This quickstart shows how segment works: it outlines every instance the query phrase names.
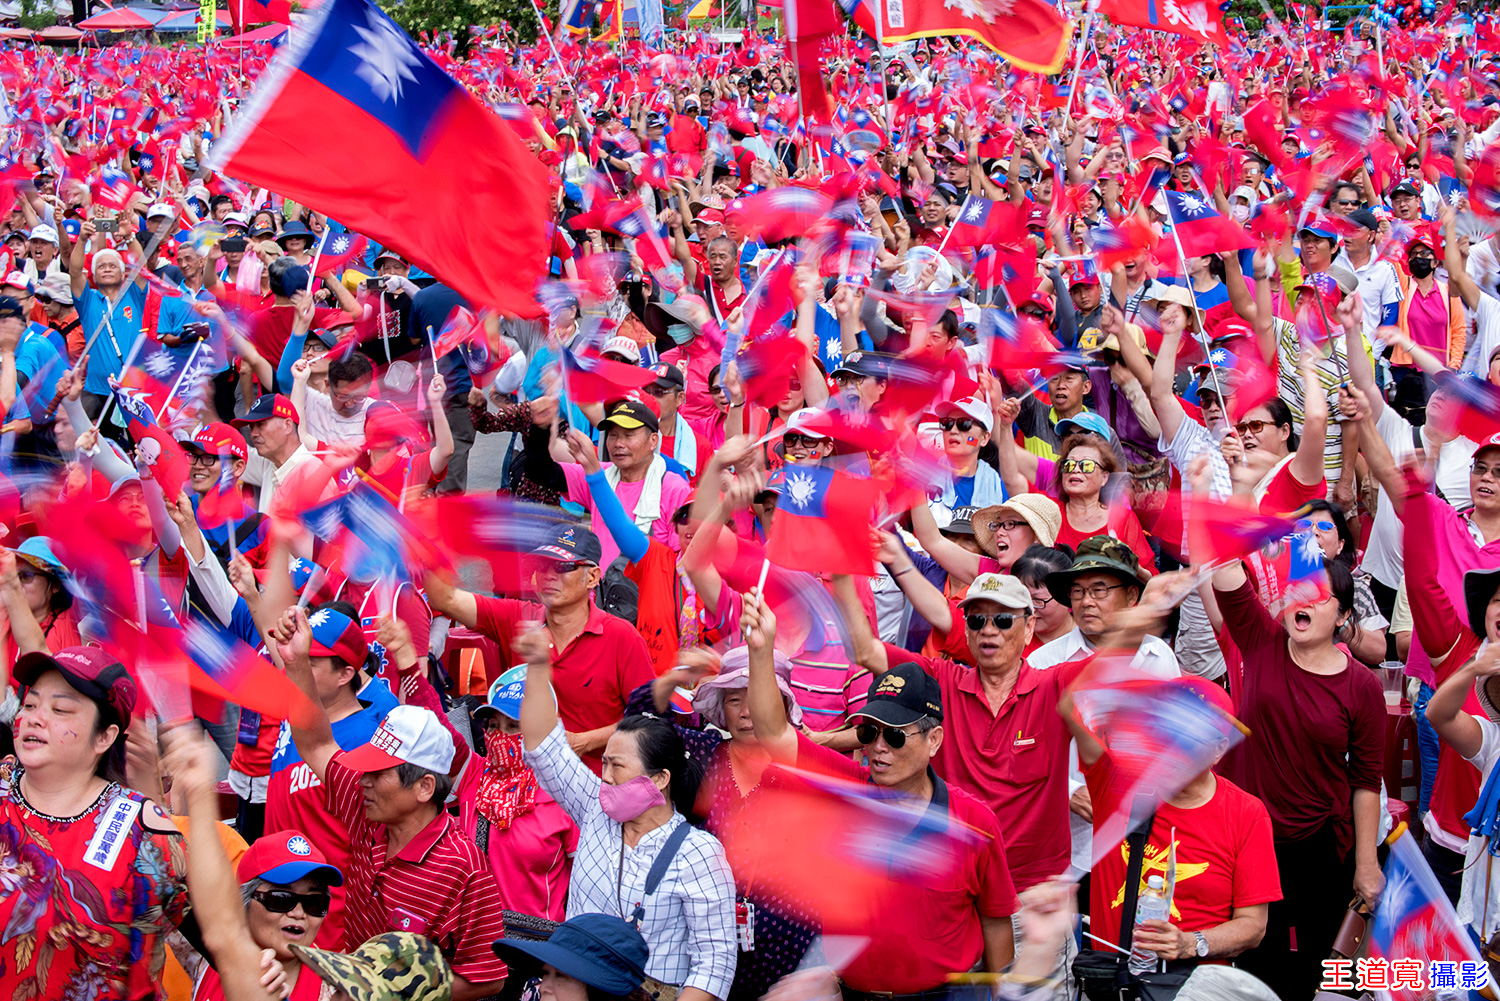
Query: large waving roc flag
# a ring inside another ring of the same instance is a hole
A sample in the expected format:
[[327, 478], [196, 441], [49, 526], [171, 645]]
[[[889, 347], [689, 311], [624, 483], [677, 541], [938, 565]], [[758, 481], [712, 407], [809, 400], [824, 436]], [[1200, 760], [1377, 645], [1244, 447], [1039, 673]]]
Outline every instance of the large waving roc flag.
[[513, 131], [426, 56], [377, 6], [367, 0], [329, 0], [270, 66], [247, 105], [213, 152], [212, 169], [268, 188], [335, 217], [351, 229], [398, 251], [476, 304], [514, 314], [535, 315], [533, 291], [546, 261], [547, 174]]
[[[964, 35], [980, 40], [1022, 70], [1048, 74], [1060, 72], [1065, 65], [1071, 26], [1046, 0], [907, 0], [880, 5], [883, 18], [883, 43], [888, 44], [922, 37]], [[856, 24], [872, 37], [878, 37], [874, 11], [869, 4], [860, 3], [850, 13]]]
[[767, 559], [784, 568], [819, 573], [844, 573], [867, 576], [873, 569], [873, 554], [869, 533], [870, 516], [876, 499], [876, 489], [872, 481], [819, 466], [788, 466], [773, 481], [781, 491], [766, 552]]
[[1148, 28], [1188, 36], [1227, 46], [1229, 41], [1224, 31], [1222, 19], [1228, 3], [1210, 3], [1203, 0], [1099, 0], [1097, 11], [1106, 16], [1115, 24]]
[[[1372, 959], [1416, 961], [1419, 976], [1431, 969], [1435, 980], [1441, 962], [1450, 974], [1460, 965], [1483, 970], [1482, 960], [1412, 835], [1405, 830], [1393, 841], [1384, 869], [1386, 884], [1368, 934], [1369, 955]], [[1405, 1001], [1433, 995], [1406, 987], [1396, 987], [1393, 981], [1392, 988], [1375, 992], [1378, 998]]]

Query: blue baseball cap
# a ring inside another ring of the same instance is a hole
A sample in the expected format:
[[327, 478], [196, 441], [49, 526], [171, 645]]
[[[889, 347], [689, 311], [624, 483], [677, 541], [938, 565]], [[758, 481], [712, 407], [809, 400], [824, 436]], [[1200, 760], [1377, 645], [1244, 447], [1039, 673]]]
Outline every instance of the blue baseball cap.
[[1089, 433], [1097, 435], [1108, 441], [1113, 437], [1112, 431], [1108, 423], [1099, 415], [1092, 412], [1085, 411], [1068, 418], [1065, 418], [1057, 423], [1056, 428], [1058, 434], [1063, 437], [1073, 433]]
[[497, 955], [508, 963], [534, 968], [538, 964], [544, 964], [591, 987], [617, 995], [628, 995], [642, 984], [649, 951], [642, 935], [634, 926], [617, 916], [594, 913], [578, 915], [560, 924], [546, 941], [527, 941], [510, 938], [499, 939], [491, 945]]
[[525, 689], [526, 667], [522, 665], [510, 669], [499, 675], [489, 688], [486, 702], [474, 709], [471, 715], [478, 716], [481, 712], [496, 711], [514, 720], [519, 720], [520, 707]]

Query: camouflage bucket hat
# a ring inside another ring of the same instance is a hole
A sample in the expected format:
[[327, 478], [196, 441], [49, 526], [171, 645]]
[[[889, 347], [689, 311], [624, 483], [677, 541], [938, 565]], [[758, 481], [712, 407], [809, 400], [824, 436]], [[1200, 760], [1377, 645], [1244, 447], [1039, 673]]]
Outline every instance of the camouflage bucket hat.
[[1080, 543], [1072, 567], [1049, 574], [1046, 579], [1046, 585], [1056, 601], [1067, 607], [1071, 607], [1071, 589], [1075, 580], [1084, 574], [1099, 573], [1113, 574], [1125, 584], [1141, 587], [1149, 575], [1143, 574], [1138, 557], [1126, 543], [1107, 535], [1088, 537]]
[[408, 932], [390, 932], [371, 938], [350, 954], [293, 945], [294, 954], [305, 963], [326, 983], [349, 996], [354, 1001], [447, 1001], [451, 998], [452, 974], [448, 964], [431, 939]]

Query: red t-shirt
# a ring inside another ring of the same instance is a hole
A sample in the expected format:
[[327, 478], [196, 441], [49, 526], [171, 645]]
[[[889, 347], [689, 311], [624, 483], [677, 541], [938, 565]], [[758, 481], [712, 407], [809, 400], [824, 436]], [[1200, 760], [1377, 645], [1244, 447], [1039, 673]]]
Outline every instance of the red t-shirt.
[[[656, 677], [646, 643], [633, 625], [590, 604], [588, 623], [581, 634], [560, 652], [553, 648], [553, 685], [557, 699], [559, 716], [567, 732], [578, 733], [605, 727], [621, 721], [630, 692]], [[543, 620], [544, 610], [534, 603], [475, 595], [478, 615], [475, 629], [498, 642], [502, 667], [519, 666], [510, 646], [522, 621]], [[582, 756], [582, 760], [597, 774], [603, 769], [600, 752]]]
[[[1231, 919], [1233, 909], [1279, 900], [1282, 896], [1269, 814], [1261, 802], [1223, 777], [1217, 777], [1214, 795], [1202, 806], [1186, 809], [1163, 802], [1158, 807], [1145, 848], [1140, 890], [1152, 874], [1166, 878], [1169, 848], [1176, 831], [1176, 881], [1169, 922], [1186, 932], [1209, 930]], [[1089, 911], [1094, 934], [1112, 943], [1119, 942], [1127, 867], [1125, 843], [1103, 852], [1092, 870]], [[1107, 753], [1084, 772], [1092, 800], [1096, 825], [1129, 806], [1121, 800], [1131, 792]]]
[[1153, 553], [1138, 519], [1131, 509], [1116, 506], [1111, 509], [1105, 526], [1091, 532], [1084, 532], [1073, 527], [1069, 521], [1067, 505], [1061, 506], [1062, 520], [1057, 536], [1057, 544], [1066, 545], [1076, 551], [1083, 539], [1103, 535], [1112, 536], [1127, 544], [1136, 555], [1142, 568], [1152, 575], [1157, 572]]
[[[295, 322], [295, 306], [287, 305], [273, 305], [252, 314], [249, 319], [249, 340], [274, 369], [279, 363]], [[317, 307], [314, 314], [312, 329], [322, 329], [337, 318], [342, 322], [347, 322], [349, 316], [342, 309]]]
[[[714, 450], [709, 441], [702, 433], [690, 427], [696, 442], [696, 455], [694, 464], [690, 469], [690, 482], [696, 484]], [[676, 459], [674, 454], [676, 445], [676, 436], [663, 433], [661, 437], [659, 450], [662, 455]], [[686, 468], [687, 463], [678, 460]], [[675, 431], [675, 422], [672, 426]]]
[[[983, 957], [982, 918], [1008, 918], [1017, 908], [1004, 835], [997, 816], [977, 798], [933, 775], [934, 791], [929, 812], [940, 811], [980, 835], [953, 871], [933, 880], [916, 892], [896, 882], [889, 883], [888, 899], [872, 901], [872, 914], [860, 931], [870, 939], [865, 948], [841, 976], [853, 990], [912, 993], [940, 987], [951, 972], [970, 970]], [[869, 770], [846, 756], [820, 746], [798, 734], [798, 765], [857, 782], [869, 782]]]
[[[313, 969], [303, 963], [296, 982], [287, 1001], [320, 1001], [323, 982]], [[222, 983], [215, 969], [207, 967], [192, 995], [193, 1001], [225, 1001]]]
[[1272, 818], [1277, 838], [1293, 840], [1310, 836], [1326, 824], [1333, 824], [1341, 853], [1353, 844], [1352, 793], [1354, 789], [1380, 790], [1384, 763], [1385, 719], [1383, 688], [1373, 673], [1347, 656], [1347, 668], [1336, 675], [1317, 675], [1301, 669], [1291, 658], [1286, 631], [1271, 617], [1248, 580], [1236, 590], [1215, 592], [1230, 637], [1238, 647], [1244, 661], [1235, 712], [1253, 735], [1227, 754], [1218, 770], [1264, 802]]
[[1290, 463], [1276, 473], [1259, 503], [1260, 513], [1274, 515], [1285, 515], [1298, 509], [1311, 500], [1325, 498], [1327, 494], [1326, 481], [1320, 477], [1314, 485], [1303, 484], [1293, 477]]
[[1013, 690], [998, 712], [992, 712], [975, 669], [944, 659], [928, 658], [885, 644], [888, 663], [914, 662], [939, 681], [942, 694], [945, 738], [933, 762], [936, 771], [955, 786], [977, 796], [999, 819], [1006, 834], [1011, 877], [1018, 890], [1024, 890], [1067, 870], [1071, 853], [1067, 780], [1071, 735], [1056, 708], [1063, 692], [1082, 671], [1086, 659], [1038, 671], [1023, 663]]

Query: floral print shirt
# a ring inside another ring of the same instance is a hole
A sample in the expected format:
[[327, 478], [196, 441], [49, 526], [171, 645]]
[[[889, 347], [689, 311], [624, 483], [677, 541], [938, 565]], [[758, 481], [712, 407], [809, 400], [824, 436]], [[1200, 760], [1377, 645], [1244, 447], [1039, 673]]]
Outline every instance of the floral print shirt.
[[185, 845], [172, 822], [140, 794], [111, 783], [84, 813], [69, 819], [50, 818], [31, 809], [19, 790], [22, 768], [12, 757], [0, 761], [0, 997], [12, 1001], [130, 1001], [165, 997], [159, 980], [165, 956], [165, 934], [180, 923], [188, 906]]

